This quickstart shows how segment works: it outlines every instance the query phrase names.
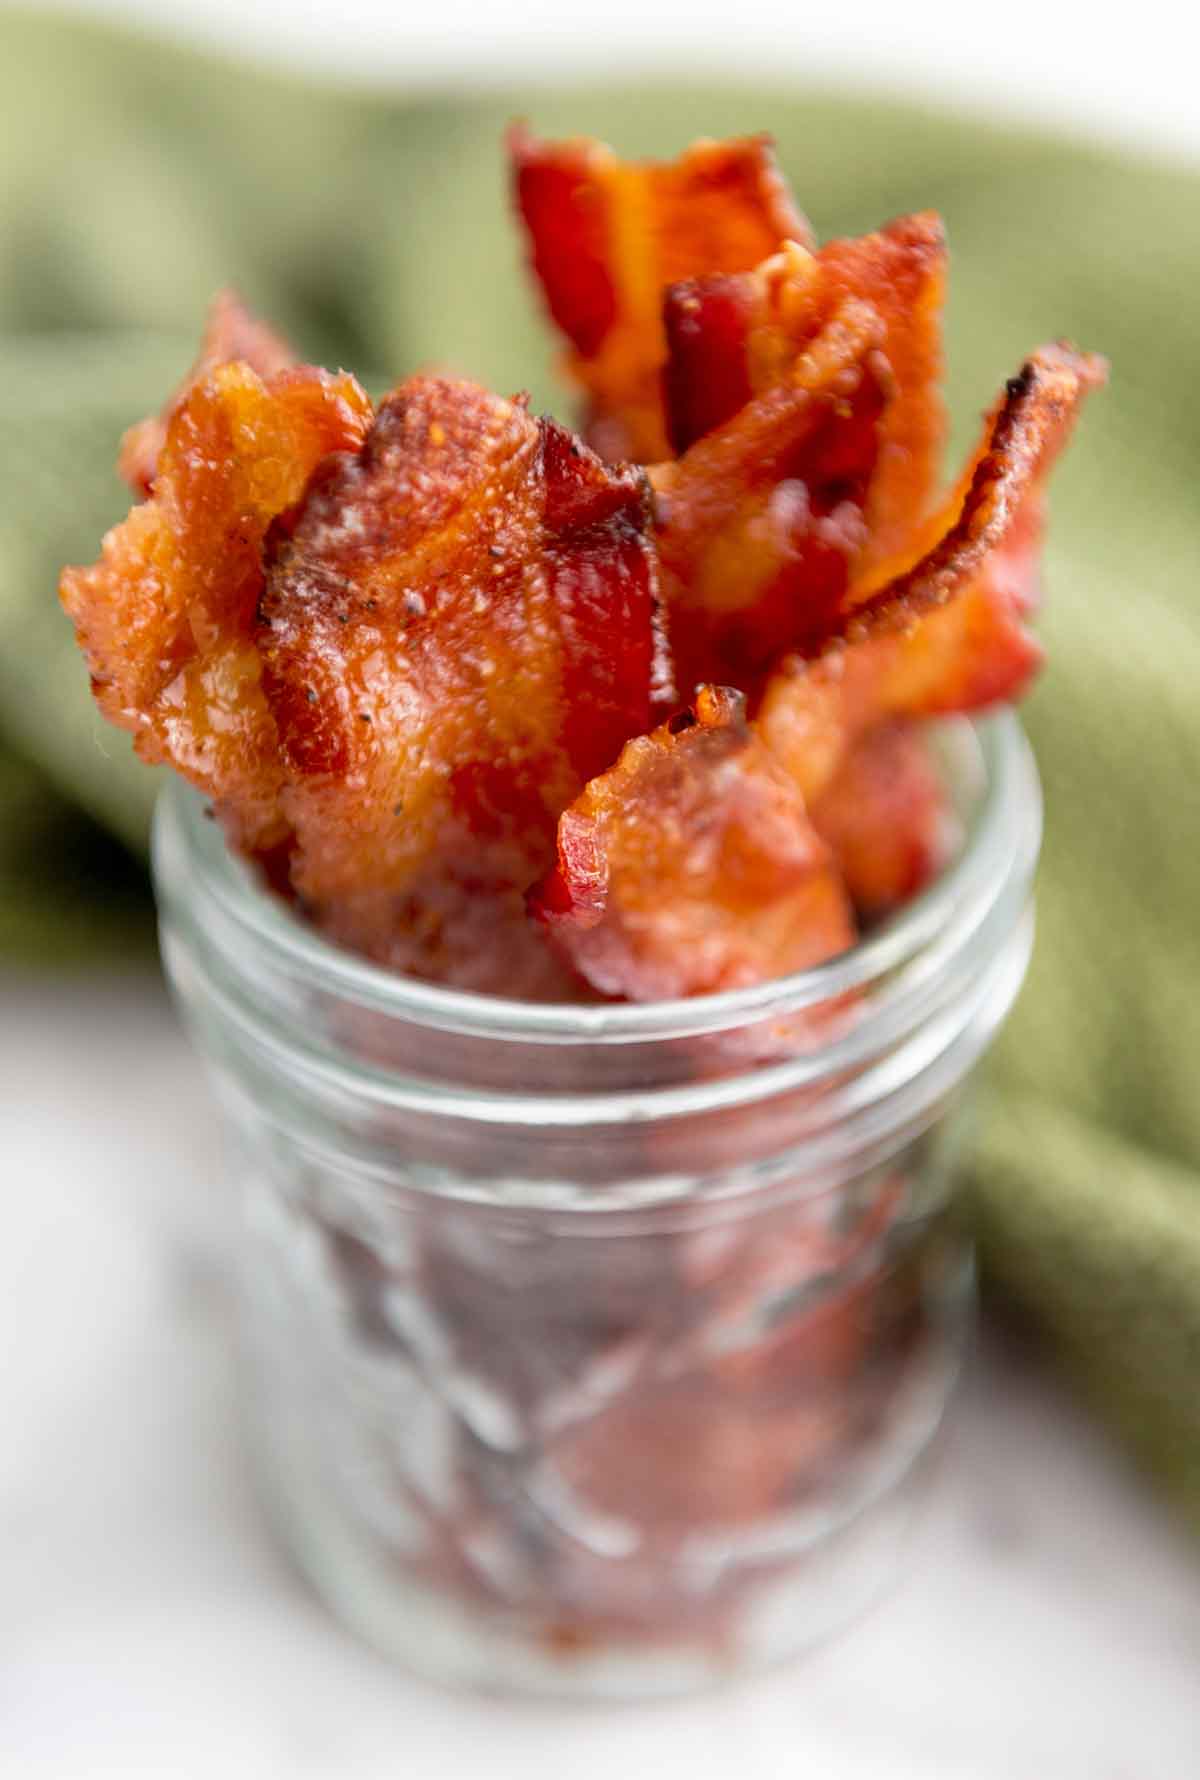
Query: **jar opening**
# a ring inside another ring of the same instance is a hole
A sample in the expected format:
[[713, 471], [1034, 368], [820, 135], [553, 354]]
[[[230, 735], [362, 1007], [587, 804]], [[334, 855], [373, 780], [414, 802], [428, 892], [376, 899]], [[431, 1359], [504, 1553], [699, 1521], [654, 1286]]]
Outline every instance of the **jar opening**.
[[349, 1148], [366, 1192], [403, 1177], [422, 1192], [498, 1203], [609, 1210], [762, 1190], [779, 1168], [811, 1177], [814, 1193], [846, 1170], [874, 1165], [934, 1120], [1003, 1020], [1020, 986], [1032, 941], [1027, 901], [1040, 838], [1040, 802], [1032, 758], [1015, 718], [1004, 713], [973, 725], [959, 719], [938, 728], [939, 763], [965, 832], [959, 854], [929, 889], [848, 953], [802, 973], [748, 989], [673, 1003], [591, 1005], [524, 1003], [454, 990], [393, 974], [338, 949], [304, 926], [231, 856], [195, 794], [174, 785], [160, 803], [154, 846], [164, 957], [186, 1017], [226, 1099], [245, 1128], [272, 1129], [281, 1143], [318, 1166], [346, 1167]]
[[861, 991], [909, 963], [957, 923], [974, 929], [1013, 879], [1029, 880], [1040, 842], [1042, 807], [1031, 753], [1015, 715], [1004, 711], [973, 722], [957, 718], [932, 727], [937, 751], [963, 821], [964, 840], [948, 866], [925, 890], [845, 953], [801, 972], [747, 988], [673, 1001], [587, 1005], [522, 1001], [449, 988], [387, 970], [331, 944], [256, 882], [250, 870], [230, 854], [216, 824], [204, 819], [204, 801], [181, 781], [171, 780], [161, 796], [155, 825], [154, 862], [160, 897], [177, 898], [185, 887], [231, 930], [260, 951], [262, 964], [281, 968], [354, 1005], [442, 1032], [514, 1043], [616, 1045], [738, 1030], [754, 1022], [786, 1017]]

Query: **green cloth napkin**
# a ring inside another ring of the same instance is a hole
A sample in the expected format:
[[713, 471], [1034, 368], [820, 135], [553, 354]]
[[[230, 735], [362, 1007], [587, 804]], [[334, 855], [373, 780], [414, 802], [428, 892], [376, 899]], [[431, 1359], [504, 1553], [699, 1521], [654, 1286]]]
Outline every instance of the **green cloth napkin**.
[[515, 112], [548, 133], [597, 132], [629, 152], [672, 153], [696, 135], [772, 129], [786, 170], [821, 234], [861, 230], [905, 209], [936, 205], [947, 217], [954, 256], [948, 339], [959, 449], [994, 390], [1032, 344], [1062, 333], [1111, 355], [1115, 373], [1056, 478], [1045, 626], [1052, 664], [1027, 712], [1049, 804], [1037, 950], [1027, 990], [997, 1051], [973, 1171], [973, 1200], [986, 1268], [1002, 1292], [1033, 1315], [1090, 1393], [1200, 1524], [1200, 530], [1195, 292], [1200, 282], [1200, 176], [892, 102], [787, 89], [637, 86], [451, 99], [339, 92], [161, 47], [77, 22], [0, 15], [0, 756], [0, 946], [20, 960], [116, 956], [148, 931], [143, 874], [113, 836], [141, 849], [155, 782], [97, 717], [53, 588], [63, 560], [88, 560], [125, 503], [111, 466], [120, 429], [156, 404], [190, 358], [207, 295], [230, 280], [316, 359], [394, 375], [437, 359], [549, 406], [562, 397], [507, 213], [499, 133]]

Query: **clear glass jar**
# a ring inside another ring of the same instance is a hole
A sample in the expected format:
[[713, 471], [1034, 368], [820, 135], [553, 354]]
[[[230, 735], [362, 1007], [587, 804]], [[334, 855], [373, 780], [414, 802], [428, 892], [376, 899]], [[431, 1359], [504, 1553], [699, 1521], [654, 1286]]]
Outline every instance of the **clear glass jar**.
[[962, 1357], [971, 1295], [970, 1248], [952, 1213], [960, 1089], [1018, 992], [1031, 945], [1030, 887], [1041, 831], [1037, 776], [1014, 718], [940, 728], [935, 746], [964, 823], [959, 855], [930, 889], [842, 958], [750, 990], [658, 1005], [540, 1005], [465, 994], [385, 973], [325, 943], [252, 882], [190, 792], [173, 785], [160, 802], [154, 852], [166, 963], [188, 1024], [211, 1069], [234, 1138], [251, 1434], [267, 1493], [297, 1558], [338, 1613], [391, 1654], [440, 1678], [496, 1688], [639, 1694], [671, 1691], [798, 1648], [853, 1613], [889, 1573]]

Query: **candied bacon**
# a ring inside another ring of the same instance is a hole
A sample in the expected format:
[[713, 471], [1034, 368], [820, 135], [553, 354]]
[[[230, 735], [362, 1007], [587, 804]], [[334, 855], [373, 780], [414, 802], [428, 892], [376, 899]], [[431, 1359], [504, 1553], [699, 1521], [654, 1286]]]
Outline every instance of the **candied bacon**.
[[1007, 592], [1026, 581], [1009, 557], [1015, 537], [1021, 541], [1032, 569], [1039, 530], [1029, 523], [1029, 501], [1042, 501], [1045, 480], [1069, 437], [1084, 397], [1104, 382], [1108, 369], [1102, 357], [1081, 353], [1064, 342], [1039, 348], [1009, 382], [986, 424], [983, 439], [968, 472], [956, 515], [932, 548], [903, 573], [861, 600], [847, 619], [845, 630], [851, 640], [884, 632], [906, 631], [923, 614], [947, 605], [988, 562], [1000, 567]]
[[117, 469], [134, 493], [143, 498], [150, 493], [171, 417], [180, 409], [194, 385], [216, 367], [236, 360], [247, 364], [265, 380], [298, 363], [288, 343], [247, 309], [235, 291], [225, 290], [218, 292], [210, 304], [199, 353], [194, 364], [161, 412], [130, 427], [121, 441]]
[[836, 774], [809, 808], [813, 827], [831, 848], [844, 884], [859, 916], [867, 919], [880, 917], [907, 901], [931, 880], [947, 859], [954, 836], [954, 823], [938, 776], [919, 732], [909, 724], [893, 723], [880, 725], [861, 736], [847, 751]]
[[[1008, 387], [966, 476], [939, 511], [930, 497], [945, 424], [939, 388], [945, 251], [939, 219], [926, 213], [815, 250], [762, 138], [698, 143], [674, 164], [624, 164], [597, 142], [539, 143], [520, 127], [509, 136], [516, 197], [551, 314], [572, 344], [571, 369], [588, 394], [594, 452], [564, 428], [464, 382], [414, 377], [373, 412], [354, 380], [295, 365], [289, 348], [227, 292], [214, 301], [197, 361], [162, 413], [126, 435], [120, 466], [143, 501], [105, 540], [99, 563], [63, 572], [62, 589], [104, 713], [212, 796], [230, 836], [332, 936], [398, 968], [485, 988], [471, 957], [483, 922], [531, 994], [692, 995], [798, 969], [851, 943], [848, 891], [867, 917], [908, 896], [940, 863], [941, 804], [906, 720], [982, 707], [1021, 692], [1042, 658], [1025, 622], [1034, 601], [1046, 475], [1102, 362], [1064, 347], [1042, 349]], [[647, 736], [678, 686], [697, 706]], [[523, 891], [541, 922], [519, 943]], [[674, 662], [659, 627], [660, 562]], [[615, 456], [658, 461], [644, 474]]]
[[532, 263], [552, 317], [572, 345], [568, 368], [589, 399], [589, 439], [606, 458], [652, 462], [667, 456], [660, 378], [666, 354], [661, 309], [665, 287], [692, 276], [748, 271], [787, 240], [809, 241], [808, 225], [792, 203], [765, 136], [694, 144], [678, 161], [667, 164], [621, 162], [609, 147], [587, 138], [542, 143], [519, 125], [508, 136], [516, 201], [528, 235]]
[[1021, 694], [1039, 665], [1042, 651], [1023, 623], [1032, 596], [1046, 477], [1069, 435], [1083, 398], [1105, 378], [1104, 361], [1061, 345], [1039, 349], [1010, 383], [985, 428], [983, 443], [953, 501], [940, 538], [919, 560], [843, 614], [840, 635], [816, 661], [788, 658], [771, 678], [756, 722], [760, 733], [811, 802], [829, 781], [854, 739], [883, 720], [977, 710]]
[[298, 838], [292, 881], [318, 914], [359, 925], [350, 898], [368, 923], [432, 869], [452, 872], [468, 862], [479, 884], [524, 888], [551, 862], [557, 814], [650, 718], [651, 691], [662, 673], [653, 555], [645, 536], [646, 496], [640, 471], [610, 468], [558, 426], [467, 382], [418, 376], [386, 398], [359, 455], [334, 459], [316, 481], [269, 571], [259, 636], [267, 698], [276, 722], [288, 785], [283, 801]]
[[876, 461], [879, 418], [887, 400], [889, 372], [878, 350], [883, 331], [875, 310], [851, 298], [833, 317], [794, 365], [790, 378], [767, 389], [674, 461], [651, 471], [657, 506], [657, 535], [678, 685], [685, 696], [700, 682], [726, 682], [754, 694], [773, 662], [788, 649], [818, 643], [837, 624], [856, 561], [867, 539], [864, 507]]
[[285, 370], [265, 382], [248, 365], [231, 362], [195, 380], [171, 414], [151, 496], [106, 536], [98, 563], [64, 571], [59, 592], [90, 668], [97, 702], [110, 721], [133, 732], [139, 754], [150, 763], [168, 762], [214, 799], [235, 843], [249, 850], [269, 849], [287, 838], [278, 803], [280, 776], [273, 723], [262, 696], [259, 659], [253, 640], [255, 610], [263, 584], [263, 550], [268, 527], [298, 503], [316, 466], [329, 454], [359, 445], [370, 419], [370, 403], [353, 378], [304, 367]]
[[888, 401], [878, 425], [878, 447], [867, 508], [867, 535], [858, 569], [863, 573], [909, 544], [933, 497], [945, 431], [940, 318], [945, 286], [946, 252], [941, 220], [932, 212], [903, 217], [865, 237], [833, 240], [814, 253], [792, 242], [748, 274], [700, 277], [677, 284], [666, 292], [663, 320], [669, 347], [664, 382], [670, 440], [679, 454], [729, 418], [755, 396], [792, 380], [798, 359], [848, 301], [869, 305], [880, 321], [880, 349], [889, 366]]
[[601, 992], [643, 1001], [743, 986], [807, 966], [851, 944], [853, 921], [827, 849], [810, 826], [800, 794], [747, 725], [740, 694], [705, 686], [691, 709], [626, 745], [616, 766], [591, 782], [559, 821], [557, 867], [530, 902], [578, 971]]

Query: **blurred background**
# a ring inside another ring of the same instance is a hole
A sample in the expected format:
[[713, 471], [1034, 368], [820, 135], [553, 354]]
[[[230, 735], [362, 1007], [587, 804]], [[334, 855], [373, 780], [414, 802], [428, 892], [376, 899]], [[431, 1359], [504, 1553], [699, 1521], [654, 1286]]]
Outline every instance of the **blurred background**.
[[[653, 1762], [657, 1774], [876, 1776], [1003, 1775], [1180, 1780], [1200, 1769], [1200, 1093], [1200, 433], [1195, 293], [1200, 276], [1200, 111], [1194, 98], [1195, 28], [1160, 0], [1112, 18], [1018, 0], [1003, 9], [870, 1], [813, 15], [781, 5], [401, 3], [93, 2], [74, 11], [0, 10], [0, 1167], [11, 1224], [0, 1250], [0, 1406], [0, 1772], [19, 1774], [418, 1774], [607, 1774], [615, 1762]], [[978, 1365], [907, 1587], [865, 1626], [797, 1671], [692, 1707], [582, 1719], [444, 1701], [349, 1647], [294, 1585], [259, 1527], [237, 1456], [216, 1231], [219, 1167], [208, 1100], [158, 985], [143, 851], [154, 780], [97, 717], [53, 586], [62, 562], [89, 559], [125, 506], [112, 465], [119, 432], [159, 402], [191, 358], [208, 295], [232, 282], [313, 359], [352, 366], [374, 390], [432, 359], [564, 408], [507, 210], [499, 133], [518, 114], [544, 134], [597, 133], [626, 153], [674, 154], [694, 137], [766, 129], [819, 235], [860, 231], [908, 208], [941, 208], [953, 248], [948, 355], [956, 453], [994, 391], [1037, 341], [1065, 334], [1110, 356], [1115, 371], [1055, 484], [1045, 629], [1052, 665], [1027, 712], [1049, 806], [1038, 947], [1029, 986], [994, 1063], [968, 1190], [988, 1283], [989, 1320]]]

